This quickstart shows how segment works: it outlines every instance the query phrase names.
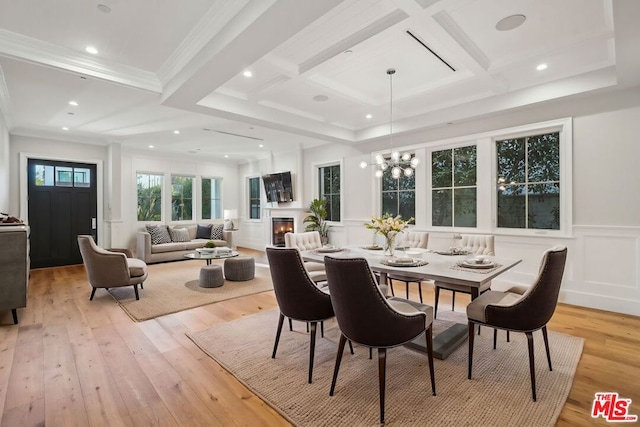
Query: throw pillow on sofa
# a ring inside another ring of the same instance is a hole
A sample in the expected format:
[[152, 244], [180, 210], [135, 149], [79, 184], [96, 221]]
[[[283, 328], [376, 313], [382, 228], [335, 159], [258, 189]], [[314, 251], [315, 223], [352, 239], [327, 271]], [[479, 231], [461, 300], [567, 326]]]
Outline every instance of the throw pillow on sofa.
[[210, 238], [214, 240], [223, 240], [223, 229], [224, 225], [222, 224], [215, 224], [217, 225], [212, 225], [211, 231]]
[[210, 239], [212, 234], [211, 230], [212, 226], [211, 224], [202, 225], [198, 224], [197, 226], [196, 237], [198, 239]]
[[189, 242], [190, 238], [188, 230], [185, 228], [179, 228], [169, 227], [169, 232], [171, 239], [172, 242]]
[[151, 237], [151, 243], [154, 244], [171, 243], [171, 238], [167, 229], [167, 225], [146, 225], [146, 228], [149, 233]]

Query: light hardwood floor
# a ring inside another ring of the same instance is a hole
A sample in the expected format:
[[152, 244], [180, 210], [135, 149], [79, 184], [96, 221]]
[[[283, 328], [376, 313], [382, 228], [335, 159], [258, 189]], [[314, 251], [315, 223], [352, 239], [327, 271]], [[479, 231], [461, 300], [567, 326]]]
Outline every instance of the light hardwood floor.
[[[170, 425], [243, 426], [285, 426], [289, 423], [203, 353], [185, 336], [186, 332], [200, 330], [250, 314], [278, 306], [272, 291], [217, 303], [138, 323], [133, 322], [110, 296], [99, 290], [93, 302], [88, 300], [90, 289], [82, 266], [32, 270], [27, 308], [19, 310], [20, 324], [13, 326], [10, 311], [0, 313], [0, 426], [113, 426]], [[558, 426], [607, 425], [602, 419], [593, 420], [590, 415], [594, 392], [613, 391], [633, 400], [631, 413], [640, 415], [640, 318], [560, 304], [548, 329], [586, 338], [584, 350], [569, 397], [558, 422]], [[433, 287], [422, 286], [426, 303], [433, 303]], [[457, 295], [456, 310], [463, 310], [469, 300], [467, 296]], [[451, 307], [450, 292], [442, 292], [441, 309]], [[266, 261], [262, 252], [243, 250], [262, 262]], [[412, 288], [411, 299], [417, 299], [417, 290]]]

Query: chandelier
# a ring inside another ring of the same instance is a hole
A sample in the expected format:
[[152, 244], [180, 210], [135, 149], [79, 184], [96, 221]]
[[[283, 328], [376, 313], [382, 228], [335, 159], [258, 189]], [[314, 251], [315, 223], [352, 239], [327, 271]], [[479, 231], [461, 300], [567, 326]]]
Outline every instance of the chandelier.
[[386, 170], [391, 168], [391, 174], [394, 179], [398, 179], [403, 175], [408, 177], [413, 175], [415, 169], [421, 160], [414, 155], [408, 152], [401, 153], [397, 150], [393, 150], [393, 76], [397, 70], [390, 68], [385, 72], [389, 75], [390, 87], [390, 107], [389, 134], [390, 154], [387, 156], [379, 152], [375, 157], [375, 163], [371, 164], [364, 161], [360, 163], [361, 169], [371, 165], [376, 167], [375, 176], [380, 179]]

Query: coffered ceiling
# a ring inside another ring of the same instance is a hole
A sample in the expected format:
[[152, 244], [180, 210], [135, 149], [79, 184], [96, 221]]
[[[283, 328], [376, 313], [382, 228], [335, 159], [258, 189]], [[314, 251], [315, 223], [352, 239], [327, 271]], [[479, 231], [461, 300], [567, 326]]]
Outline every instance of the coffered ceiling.
[[[331, 141], [367, 149], [367, 144], [389, 134], [391, 92], [393, 96], [393, 132], [409, 132], [446, 125], [592, 91], [604, 91], [640, 85], [640, 61], [635, 51], [640, 42], [640, 0], [192, 0], [180, 2], [161, 0], [55, 0], [5, 0], [0, 3], [0, 107], [11, 133], [99, 144], [117, 142], [134, 149], [184, 153], [241, 162], [288, 149], [318, 145]], [[520, 27], [500, 32], [495, 24], [512, 14], [527, 17]], [[396, 68], [392, 88], [386, 69]], [[89, 44], [99, 50], [95, 56], [84, 51]]]

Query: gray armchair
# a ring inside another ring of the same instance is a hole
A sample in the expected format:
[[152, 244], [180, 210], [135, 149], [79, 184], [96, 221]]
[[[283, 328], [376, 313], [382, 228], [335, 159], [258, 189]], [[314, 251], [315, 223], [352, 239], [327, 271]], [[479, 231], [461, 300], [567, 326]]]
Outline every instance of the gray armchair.
[[129, 286], [133, 286], [136, 298], [139, 301], [138, 285], [142, 286], [147, 277], [147, 266], [143, 261], [133, 258], [127, 258], [126, 253], [118, 252], [112, 252], [101, 248], [96, 245], [91, 235], [79, 235], [77, 239], [80, 251], [83, 259], [89, 282], [93, 288], [91, 293], [90, 300], [94, 297], [97, 288], [107, 288]]
[[326, 257], [325, 262], [331, 301], [341, 333], [330, 391], [330, 396], [334, 395], [338, 375], [345, 343], [349, 340], [367, 347], [378, 349], [378, 358], [380, 406], [380, 423], [384, 425], [386, 370], [386, 350], [406, 343], [425, 333], [428, 362], [430, 374], [432, 393], [436, 395], [433, 359], [432, 331], [433, 307], [400, 298], [385, 298], [378, 286], [366, 260], [362, 258], [342, 259]]
[[[546, 326], [553, 314], [556, 307], [567, 255], [567, 248], [563, 246], [555, 246], [544, 253], [542, 259], [538, 277], [532, 286], [524, 291], [518, 286], [503, 292], [489, 290], [472, 301], [467, 307], [469, 344], [468, 379], [472, 378], [472, 369], [475, 325], [484, 325], [499, 329], [525, 333], [528, 343], [530, 375], [533, 401], [536, 401], [535, 362], [534, 357], [533, 332], [541, 329], [543, 337], [549, 369], [551, 372], [552, 366]], [[494, 349], [495, 347], [495, 333], [494, 335]]]

